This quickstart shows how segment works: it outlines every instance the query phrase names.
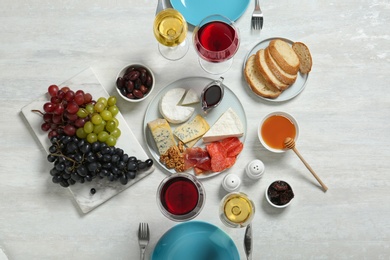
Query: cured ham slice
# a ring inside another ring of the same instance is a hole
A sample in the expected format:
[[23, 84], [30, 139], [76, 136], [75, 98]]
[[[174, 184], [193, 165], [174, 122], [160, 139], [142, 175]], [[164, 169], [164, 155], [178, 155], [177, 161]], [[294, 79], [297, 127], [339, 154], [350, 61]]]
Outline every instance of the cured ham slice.
[[206, 150], [199, 147], [194, 147], [192, 148], [187, 148], [184, 153], [184, 166], [185, 170], [192, 168], [194, 168], [200, 173], [211, 170], [211, 159], [208, 152]]

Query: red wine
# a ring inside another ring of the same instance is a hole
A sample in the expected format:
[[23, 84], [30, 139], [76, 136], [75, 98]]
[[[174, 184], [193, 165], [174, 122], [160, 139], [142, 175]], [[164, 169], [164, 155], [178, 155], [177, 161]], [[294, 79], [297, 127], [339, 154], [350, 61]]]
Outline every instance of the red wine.
[[177, 215], [183, 215], [188, 213], [192, 211], [196, 206], [198, 202], [199, 195], [198, 190], [195, 184], [190, 180], [186, 178], [182, 177], [178, 177], [170, 180], [166, 183], [162, 189], [161, 196], [161, 200], [163, 205], [166, 210], [172, 214]]
[[238, 48], [239, 42], [238, 35], [234, 28], [228, 24], [219, 21], [215, 21], [206, 24], [201, 27], [198, 31], [195, 38], [196, 44], [196, 48], [201, 56], [205, 59], [210, 61], [219, 62], [230, 58], [234, 55]]

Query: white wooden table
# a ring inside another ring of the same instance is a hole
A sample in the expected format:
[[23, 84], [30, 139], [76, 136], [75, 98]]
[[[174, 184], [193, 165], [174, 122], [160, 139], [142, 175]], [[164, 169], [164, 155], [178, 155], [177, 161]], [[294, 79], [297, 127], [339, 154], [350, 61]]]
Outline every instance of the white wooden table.
[[[234, 91], [244, 105], [248, 123], [245, 147], [236, 164], [227, 172], [239, 175], [243, 181], [242, 188], [255, 202], [256, 214], [253, 220], [254, 232], [254, 259], [389, 259], [390, 225], [390, 141], [390, 99], [388, 79], [390, 68], [390, 3], [386, 1], [261, 1], [265, 22], [262, 34], [253, 34], [250, 29], [250, 17], [254, 6], [253, 2], [237, 22], [242, 40], [232, 68], [224, 75], [226, 84]], [[159, 238], [176, 223], [166, 219], [158, 210], [155, 195], [157, 187], [166, 174], [158, 167], [152, 174], [87, 214], [81, 213], [68, 190], [53, 184], [48, 173], [51, 167], [46, 161], [45, 152], [21, 116], [20, 109], [42, 95], [50, 84], [59, 84], [89, 67], [93, 68], [102, 84], [110, 94], [116, 95], [114, 84], [116, 74], [124, 63], [141, 62], [151, 67], [156, 75], [156, 92], [179, 78], [194, 76], [212, 77], [201, 70], [193, 47], [182, 60], [174, 62], [165, 60], [158, 52], [151, 28], [157, 3], [151, 0], [137, 1], [19, 1], [3, 0], [0, 12], [0, 100], [2, 104], [0, 130], [0, 247], [10, 259], [138, 259], [139, 253], [136, 231], [140, 221], [148, 222], [151, 229], [151, 240], [146, 252], [149, 257]], [[264, 102], [249, 91], [243, 79], [242, 70], [244, 57], [254, 44], [269, 37], [282, 37], [307, 43], [312, 53], [314, 64], [304, 91], [294, 99], [283, 103]], [[273, 154], [263, 148], [257, 138], [257, 124], [264, 115], [275, 110], [285, 111], [294, 115], [300, 124], [300, 137], [297, 144], [299, 150], [330, 189], [325, 193], [294, 153]], [[196, 219], [209, 222], [221, 228], [233, 238], [241, 257], [245, 258], [243, 243], [244, 229], [232, 229], [224, 226], [218, 216], [218, 205], [225, 192], [220, 186], [225, 173], [203, 181], [207, 195], [205, 207]], [[286, 210], [276, 210], [268, 205], [264, 197], [265, 187], [275, 179], [282, 179], [291, 183], [297, 196]], [[130, 104], [120, 101], [119, 106], [131, 129], [146, 151], [142, 123], [148, 103]], [[265, 175], [258, 181], [251, 183], [244, 174], [245, 164], [254, 159], [261, 159], [266, 165]]]

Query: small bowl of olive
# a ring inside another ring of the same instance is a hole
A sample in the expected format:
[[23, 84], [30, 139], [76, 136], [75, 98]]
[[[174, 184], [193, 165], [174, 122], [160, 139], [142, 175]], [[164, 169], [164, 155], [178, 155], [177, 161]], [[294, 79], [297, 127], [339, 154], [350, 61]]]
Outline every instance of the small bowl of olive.
[[155, 82], [155, 78], [153, 73], [151, 69], [145, 65], [141, 64], [131, 64], [127, 65], [120, 70], [116, 78], [116, 88], [120, 96], [127, 101], [132, 102], [139, 102], [147, 98], [154, 89]]

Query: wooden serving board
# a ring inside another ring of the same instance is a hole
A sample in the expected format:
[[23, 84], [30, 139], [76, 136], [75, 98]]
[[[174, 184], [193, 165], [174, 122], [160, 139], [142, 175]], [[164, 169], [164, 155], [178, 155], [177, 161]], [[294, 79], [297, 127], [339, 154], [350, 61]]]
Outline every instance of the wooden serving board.
[[[129, 181], [127, 185], [123, 185], [118, 181], [112, 182], [97, 178], [90, 182], [86, 182], [82, 184], [78, 183], [69, 187], [69, 189], [78, 205], [83, 213], [87, 213], [99, 206], [124, 190], [128, 188], [153, 172], [156, 167], [153, 166], [147, 170], [138, 172], [135, 179]], [[96, 101], [100, 97], [108, 97], [109, 95], [100, 83], [92, 69], [89, 68], [58, 86], [66, 86], [75, 91], [80, 89], [91, 94]], [[43, 104], [48, 101], [48, 94], [46, 94], [22, 108], [21, 112], [45, 150], [49, 153], [50, 142], [47, 136], [47, 132], [43, 132], [40, 127], [43, 122], [42, 117], [36, 113], [30, 111], [36, 109], [43, 110]], [[149, 158], [124, 119], [121, 113], [118, 113], [116, 117], [119, 121], [119, 127], [121, 131], [121, 135], [118, 139], [116, 146], [124, 150], [130, 156], [135, 156], [141, 160], [145, 160]], [[96, 188], [96, 193], [92, 195], [90, 191], [92, 188]], [[58, 184], [53, 184], [61, 188]], [[48, 178], [50, 177], [48, 172]]]

